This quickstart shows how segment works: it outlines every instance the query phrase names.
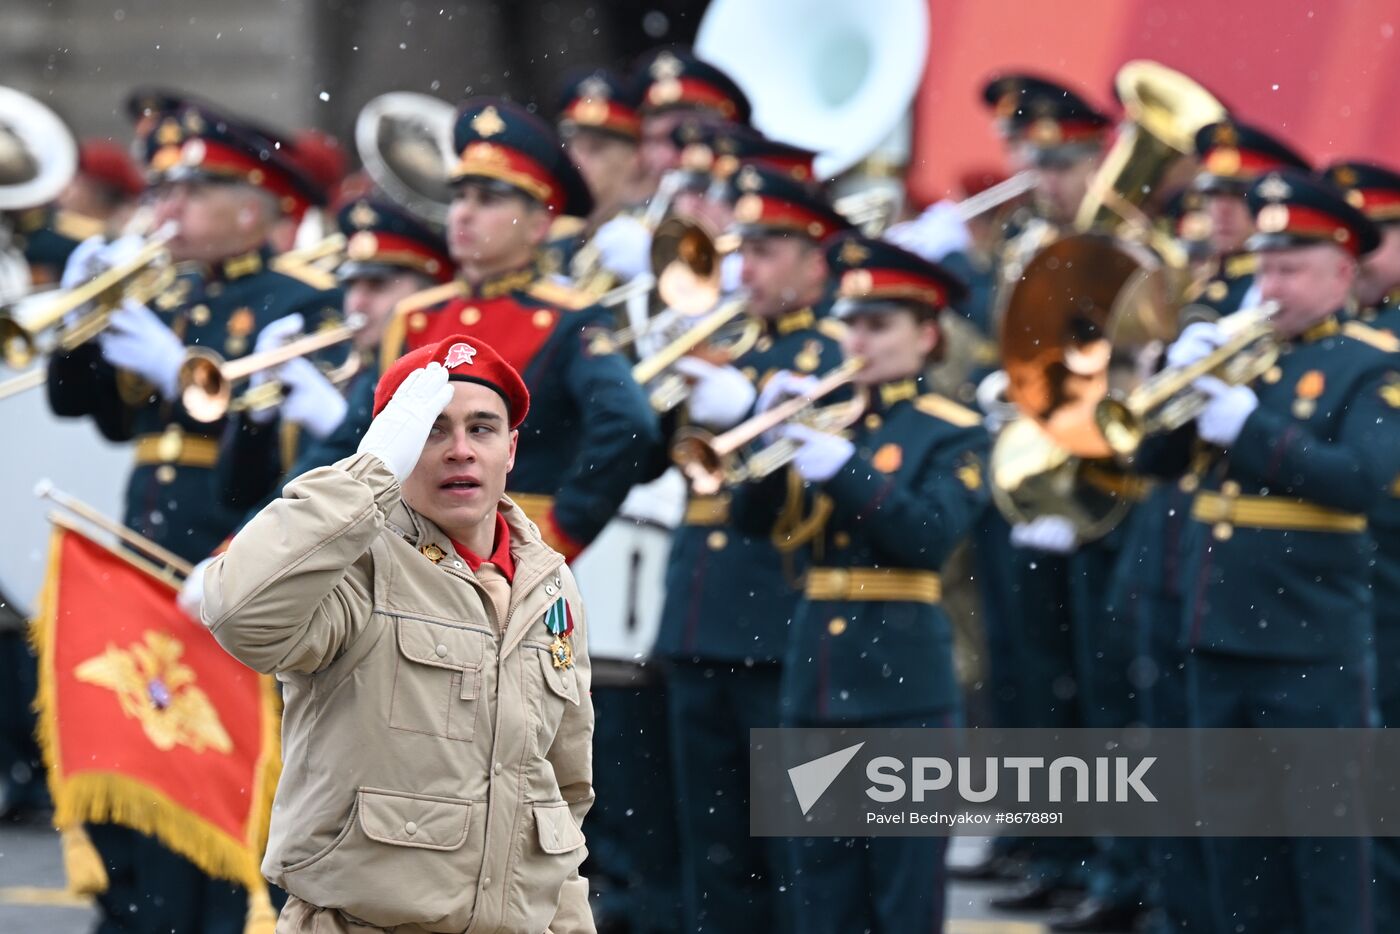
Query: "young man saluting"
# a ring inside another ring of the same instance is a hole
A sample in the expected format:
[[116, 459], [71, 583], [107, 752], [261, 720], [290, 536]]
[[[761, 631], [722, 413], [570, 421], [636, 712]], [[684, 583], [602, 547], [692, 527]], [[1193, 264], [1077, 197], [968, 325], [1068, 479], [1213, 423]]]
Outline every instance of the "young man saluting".
[[291, 895], [277, 932], [461, 932], [467, 929], [522, 934], [593, 932], [585, 883], [576, 870], [585, 853], [580, 824], [593, 799], [590, 754], [593, 720], [582, 607], [574, 579], [534, 526], [503, 493], [530, 397], [518, 373], [483, 341], [458, 335], [405, 355], [386, 372], [377, 389], [373, 421], [356, 455], [300, 477], [240, 532], [206, 573], [203, 619], [227, 651], [258, 671], [275, 672], [284, 685], [284, 760], [263, 872]]

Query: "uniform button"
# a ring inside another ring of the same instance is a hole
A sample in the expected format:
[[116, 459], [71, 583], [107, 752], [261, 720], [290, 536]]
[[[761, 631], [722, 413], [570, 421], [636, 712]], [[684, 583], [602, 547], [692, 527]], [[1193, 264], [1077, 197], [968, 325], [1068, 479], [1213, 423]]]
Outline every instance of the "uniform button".
[[485, 888], [489, 886], [491, 882], [490, 877], [484, 877], [482, 880], [482, 887]]
[[156, 479], [159, 483], [167, 485], [171, 483], [175, 480], [177, 474], [175, 466], [167, 464], [163, 464], [156, 469], [155, 475]]
[[410, 835], [416, 834], [418, 828], [416, 822], [412, 821], [408, 821], [405, 825], [404, 830]]
[[830, 635], [835, 636], [839, 636], [843, 634], [848, 627], [848, 621], [844, 618], [840, 617], [836, 617], [829, 622], [827, 628]]
[[547, 585], [545, 589], [547, 594], [551, 596], [556, 595], [558, 591], [557, 587], [551, 584], [552, 585]]
[[1241, 487], [1239, 483], [1231, 480], [1226, 480], [1221, 487], [1221, 493], [1228, 497], [1236, 497], [1240, 495], [1241, 491]]
[[865, 417], [864, 423], [867, 430], [874, 431], [879, 429], [882, 424], [882, 419], [878, 414], [872, 413]]
[[554, 315], [548, 311], [542, 310], [536, 312], [532, 318], [533, 324], [538, 328], [543, 329], [552, 326], [554, 322]]
[[1233, 528], [1231, 524], [1226, 522], [1221, 522], [1214, 525], [1212, 532], [1214, 539], [1221, 541], [1227, 541], [1233, 536]]
[[438, 644], [435, 648], [435, 652], [438, 657], [445, 657], [447, 654], [447, 647], [443, 644]]
[[1262, 378], [1265, 383], [1270, 384], [1276, 384], [1282, 379], [1282, 369], [1276, 365], [1265, 372]]
[[1182, 477], [1178, 484], [1180, 491], [1187, 493], [1194, 493], [1199, 488], [1200, 480], [1196, 474], [1187, 474]]
[[190, 319], [193, 324], [197, 326], [203, 326], [207, 324], [211, 317], [211, 312], [209, 307], [204, 304], [200, 304], [193, 307], [190, 312]]
[[471, 306], [462, 310], [459, 317], [461, 324], [468, 326], [472, 326], [476, 324], [481, 320], [482, 314], [479, 308]]
[[710, 549], [718, 551], [724, 548], [727, 543], [727, 537], [725, 533], [717, 530], [710, 533], [707, 539], [707, 544]]
[[841, 548], [849, 547], [851, 543], [851, 536], [847, 533], [843, 531], [834, 533], [833, 540], [836, 547]]
[[493, 772], [499, 775], [502, 769], [500, 762], [493, 764]]

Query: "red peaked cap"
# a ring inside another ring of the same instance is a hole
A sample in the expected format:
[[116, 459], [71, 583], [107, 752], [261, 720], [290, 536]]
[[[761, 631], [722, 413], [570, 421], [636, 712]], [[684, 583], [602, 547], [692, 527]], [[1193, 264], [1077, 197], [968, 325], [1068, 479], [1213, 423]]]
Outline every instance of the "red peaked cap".
[[476, 383], [487, 386], [501, 395], [506, 404], [511, 429], [517, 428], [526, 417], [529, 407], [529, 393], [519, 373], [488, 344], [473, 337], [462, 334], [449, 337], [435, 345], [419, 348], [399, 358], [380, 378], [375, 391], [373, 413], [377, 417], [400, 386], [410, 374], [436, 361], [448, 370], [450, 380]]

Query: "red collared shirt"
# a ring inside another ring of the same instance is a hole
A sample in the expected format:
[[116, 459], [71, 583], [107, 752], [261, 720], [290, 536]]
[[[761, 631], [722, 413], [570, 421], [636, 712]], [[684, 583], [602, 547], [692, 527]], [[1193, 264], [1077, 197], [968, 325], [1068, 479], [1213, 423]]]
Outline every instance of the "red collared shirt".
[[493, 564], [508, 582], [513, 581], [514, 563], [510, 550], [510, 534], [508, 524], [498, 510], [496, 518], [496, 526], [494, 544], [492, 554], [487, 558], [479, 557], [466, 546], [454, 539], [452, 542], [459, 555], [463, 558], [474, 573], [484, 564]]

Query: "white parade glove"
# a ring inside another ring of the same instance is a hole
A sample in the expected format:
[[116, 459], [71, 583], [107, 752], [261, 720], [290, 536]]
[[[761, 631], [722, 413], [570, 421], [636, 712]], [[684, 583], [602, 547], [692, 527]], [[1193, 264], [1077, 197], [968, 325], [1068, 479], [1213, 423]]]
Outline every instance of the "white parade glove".
[[97, 235], [83, 240], [68, 257], [61, 276], [60, 285], [62, 289], [72, 289], [90, 280], [102, 271], [101, 255], [108, 244], [104, 237]]
[[1077, 544], [1074, 526], [1067, 517], [1056, 515], [1039, 516], [1030, 522], [1013, 525], [1010, 535], [1010, 542], [1015, 547], [1062, 555], [1074, 551]]
[[720, 286], [722, 295], [730, 295], [740, 290], [742, 286], [743, 258], [738, 251], [725, 254], [720, 261]]
[[180, 367], [185, 357], [186, 349], [179, 337], [148, 307], [138, 302], [127, 300], [112, 314], [109, 326], [98, 337], [102, 356], [113, 366], [137, 374], [155, 386], [164, 398], [172, 400], [177, 396], [177, 380]]
[[855, 450], [854, 443], [837, 435], [820, 431], [802, 424], [788, 424], [780, 430], [781, 436], [802, 444], [793, 460], [793, 465], [804, 480], [811, 482], [825, 482], [833, 476], [850, 460]]
[[1228, 446], [1236, 441], [1250, 415], [1259, 405], [1259, 400], [1253, 390], [1246, 386], [1232, 386], [1214, 377], [1197, 378], [1193, 383], [1193, 387], [1210, 396], [1210, 401], [1197, 417], [1197, 434], [1205, 441], [1220, 446]]
[[348, 406], [340, 392], [314, 364], [300, 356], [277, 368], [275, 373], [284, 386], [286, 397], [281, 406], [281, 413], [284, 420], [298, 424], [317, 439], [324, 439], [337, 429], [344, 419]]
[[941, 260], [950, 253], [967, 250], [972, 242], [971, 235], [955, 203], [944, 200], [931, 205], [922, 212], [918, 218], [891, 226], [885, 233], [883, 239], [918, 255], [927, 260], [936, 262]]
[[1187, 326], [1168, 348], [1166, 354], [1166, 363], [1168, 367], [1177, 368], [1187, 366], [1205, 357], [1225, 342], [1225, 336], [1215, 322], [1197, 322]]
[[204, 559], [195, 565], [183, 585], [177, 597], [177, 604], [182, 611], [192, 619], [202, 623], [201, 612], [204, 595], [204, 571], [214, 559], [212, 556]]
[[[767, 380], [758, 396], [755, 409], [756, 413], [765, 412], [787, 399], [808, 393], [815, 387], [818, 381], [815, 376], [798, 374], [791, 371], [782, 370], [775, 373]], [[780, 433], [776, 428], [764, 433], [762, 439], [765, 444], [771, 444]]]
[[409, 476], [420, 458], [434, 422], [453, 398], [453, 391], [448, 381], [448, 371], [434, 361], [425, 368], [411, 373], [398, 388], [383, 410], [374, 418], [358, 448], [359, 453], [369, 453], [379, 458], [401, 482]]
[[[270, 323], [260, 330], [254, 344], [253, 353], [258, 354], [273, 350], [302, 335], [305, 326], [303, 316], [299, 313], [292, 313]], [[255, 423], [265, 425], [274, 420], [280, 409], [275, 406], [249, 408], [247, 415]], [[262, 385], [276, 375], [271, 369], [262, 369], [250, 375], [248, 383], [249, 389]]]
[[651, 232], [638, 219], [628, 216], [617, 216], [603, 224], [595, 234], [594, 241], [599, 249], [602, 266], [616, 275], [620, 280], [625, 281], [650, 271]]
[[724, 430], [740, 422], [753, 406], [757, 393], [750, 381], [735, 367], [715, 365], [693, 356], [685, 356], [676, 361], [673, 368], [693, 381], [688, 400], [688, 410], [691, 421], [711, 430]]

